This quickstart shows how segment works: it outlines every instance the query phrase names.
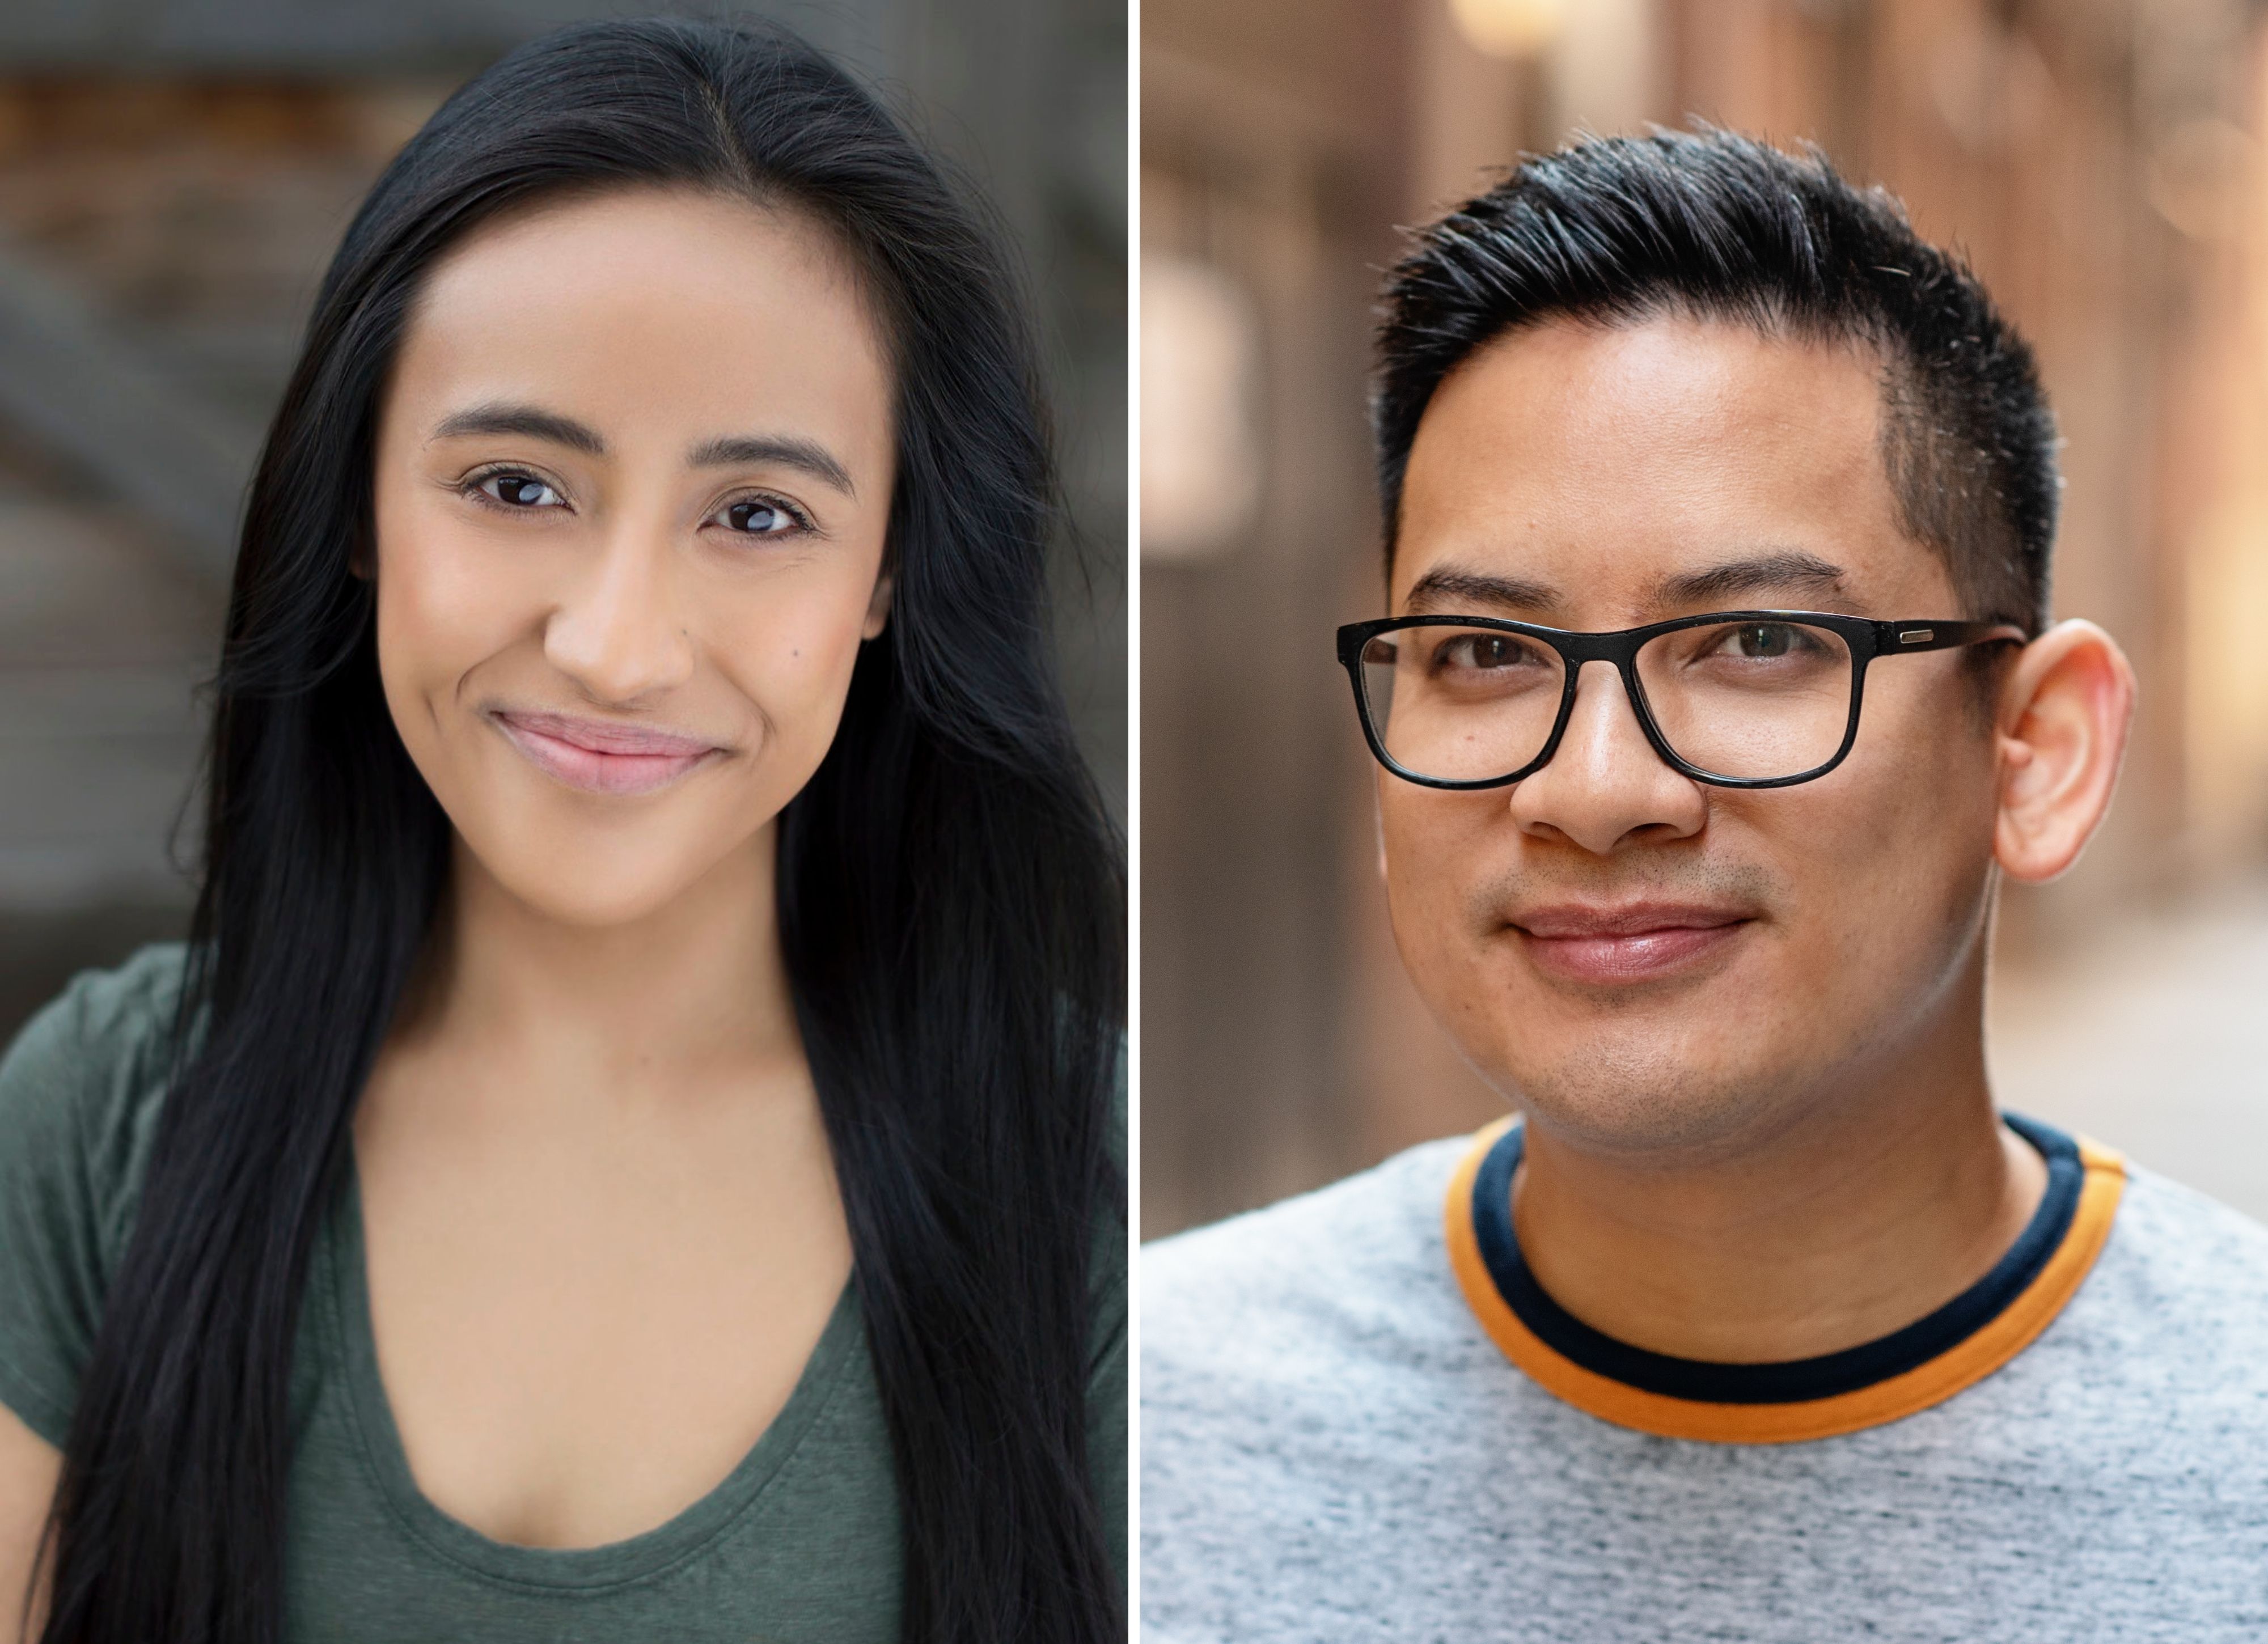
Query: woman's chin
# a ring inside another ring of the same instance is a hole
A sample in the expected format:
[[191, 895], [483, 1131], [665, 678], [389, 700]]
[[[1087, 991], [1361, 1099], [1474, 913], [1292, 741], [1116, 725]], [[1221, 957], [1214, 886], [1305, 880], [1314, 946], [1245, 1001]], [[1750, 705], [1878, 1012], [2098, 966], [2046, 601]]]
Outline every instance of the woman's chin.
[[636, 925], [663, 914], [704, 892], [735, 851], [688, 855], [652, 844], [635, 848], [620, 840], [514, 842], [503, 848], [485, 848], [459, 834], [460, 857], [471, 856], [475, 872], [529, 914], [563, 926], [593, 930]]

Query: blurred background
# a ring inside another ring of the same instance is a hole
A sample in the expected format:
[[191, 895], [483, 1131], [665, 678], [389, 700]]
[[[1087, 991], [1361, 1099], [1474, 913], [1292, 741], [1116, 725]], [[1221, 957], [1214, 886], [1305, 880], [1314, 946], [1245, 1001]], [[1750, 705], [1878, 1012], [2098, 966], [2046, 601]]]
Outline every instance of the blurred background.
[[1479, 189], [1519, 151], [1697, 116], [1781, 141], [1816, 141], [1846, 173], [1901, 194], [1926, 237], [1960, 246], [2036, 347], [2067, 445], [2056, 607], [2112, 629], [2141, 675], [2141, 717], [2111, 821], [2066, 880], [2006, 900], [1992, 1005], [1994, 1080], [2006, 1105], [2084, 1131], [2255, 1215], [2268, 1216], [2268, 166], [2263, 166], [2264, 6], [2251, 0], [1145, 0], [1142, 14], [1142, 1210], [1146, 1237], [1312, 1186], [1421, 1139], [1470, 1128], [1502, 1112], [1415, 999], [1393, 952], [1376, 873], [1370, 768], [1329, 640], [1335, 624], [1382, 610], [1363, 391], [1371, 299], [1396, 236]]
[[[192, 887], [175, 864], [195, 843], [173, 827], [194, 777], [201, 729], [193, 691], [214, 665], [235, 520], [257, 444], [287, 374], [317, 282], [357, 202], [380, 167], [451, 89], [519, 40], [576, 18], [687, 9], [659, 0], [0, 0], [0, 1043], [73, 972], [182, 930]], [[1059, 578], [1059, 627], [1071, 694], [1087, 748], [1121, 816], [1125, 796], [1126, 11], [1123, 0], [785, 0], [756, 7], [837, 54], [985, 187], [1020, 246], [1049, 353], [1070, 507]]]

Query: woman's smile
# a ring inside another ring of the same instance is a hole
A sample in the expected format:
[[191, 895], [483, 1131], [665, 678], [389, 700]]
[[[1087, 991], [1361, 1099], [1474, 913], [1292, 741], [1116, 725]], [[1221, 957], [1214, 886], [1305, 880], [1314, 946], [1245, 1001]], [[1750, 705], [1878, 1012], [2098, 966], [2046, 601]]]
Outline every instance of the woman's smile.
[[674, 784], [725, 749], [708, 738], [645, 726], [583, 718], [538, 710], [490, 708], [486, 713], [511, 745], [543, 772], [564, 784], [585, 791], [617, 795], [644, 795]]

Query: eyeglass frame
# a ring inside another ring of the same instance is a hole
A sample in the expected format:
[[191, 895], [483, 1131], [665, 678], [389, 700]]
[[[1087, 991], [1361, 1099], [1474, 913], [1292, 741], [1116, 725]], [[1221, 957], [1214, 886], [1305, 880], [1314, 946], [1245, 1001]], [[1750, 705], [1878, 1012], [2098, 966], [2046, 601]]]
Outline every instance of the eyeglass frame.
[[[1501, 618], [1442, 613], [1375, 619], [1341, 626], [1336, 631], [1338, 659], [1348, 673], [1366, 742], [1381, 766], [1402, 780], [1437, 789], [1468, 791], [1508, 786], [1532, 774], [1552, 759], [1571, 721], [1583, 666], [1593, 660], [1612, 663], [1648, 743], [1668, 767], [1696, 782], [1737, 790], [1789, 787], [1824, 776], [1844, 761], [1855, 744], [1867, 668], [1875, 658], [2005, 642], [2029, 642], [2029, 635], [2014, 624], [1920, 619], [1884, 620], [1839, 613], [1778, 610], [1747, 610], [1702, 613], [1621, 630], [1597, 632], [1564, 630]], [[1768, 622], [1800, 623], [1834, 630], [1849, 646], [1853, 665], [1849, 715], [1841, 744], [1826, 762], [1792, 776], [1736, 779], [1705, 770], [1676, 754], [1656, 723], [1636, 671], [1637, 654], [1651, 639], [1699, 626]], [[1363, 676], [1362, 652], [1371, 640], [1386, 632], [1421, 627], [1458, 627], [1509, 633], [1542, 642], [1561, 656], [1565, 675], [1561, 702], [1543, 750], [1533, 760], [1506, 775], [1483, 779], [1450, 779], [1422, 775], [1403, 766], [1388, 752], [1373, 721]]]

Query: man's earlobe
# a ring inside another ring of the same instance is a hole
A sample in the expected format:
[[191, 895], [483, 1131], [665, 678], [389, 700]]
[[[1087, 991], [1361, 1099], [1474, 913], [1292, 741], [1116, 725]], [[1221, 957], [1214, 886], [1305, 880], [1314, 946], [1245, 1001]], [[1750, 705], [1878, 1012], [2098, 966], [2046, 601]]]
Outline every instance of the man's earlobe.
[[894, 591], [894, 579], [887, 572], [878, 576], [861, 630], [861, 640], [870, 640], [880, 635], [887, 623]]
[[2025, 648], [2002, 688], [1996, 721], [1999, 791], [1995, 857], [2012, 878], [2036, 883], [2053, 878], [2071, 866], [2109, 809], [2133, 715], [2136, 687], [2132, 668], [2115, 640], [2090, 621], [2068, 620], [2052, 627]]

